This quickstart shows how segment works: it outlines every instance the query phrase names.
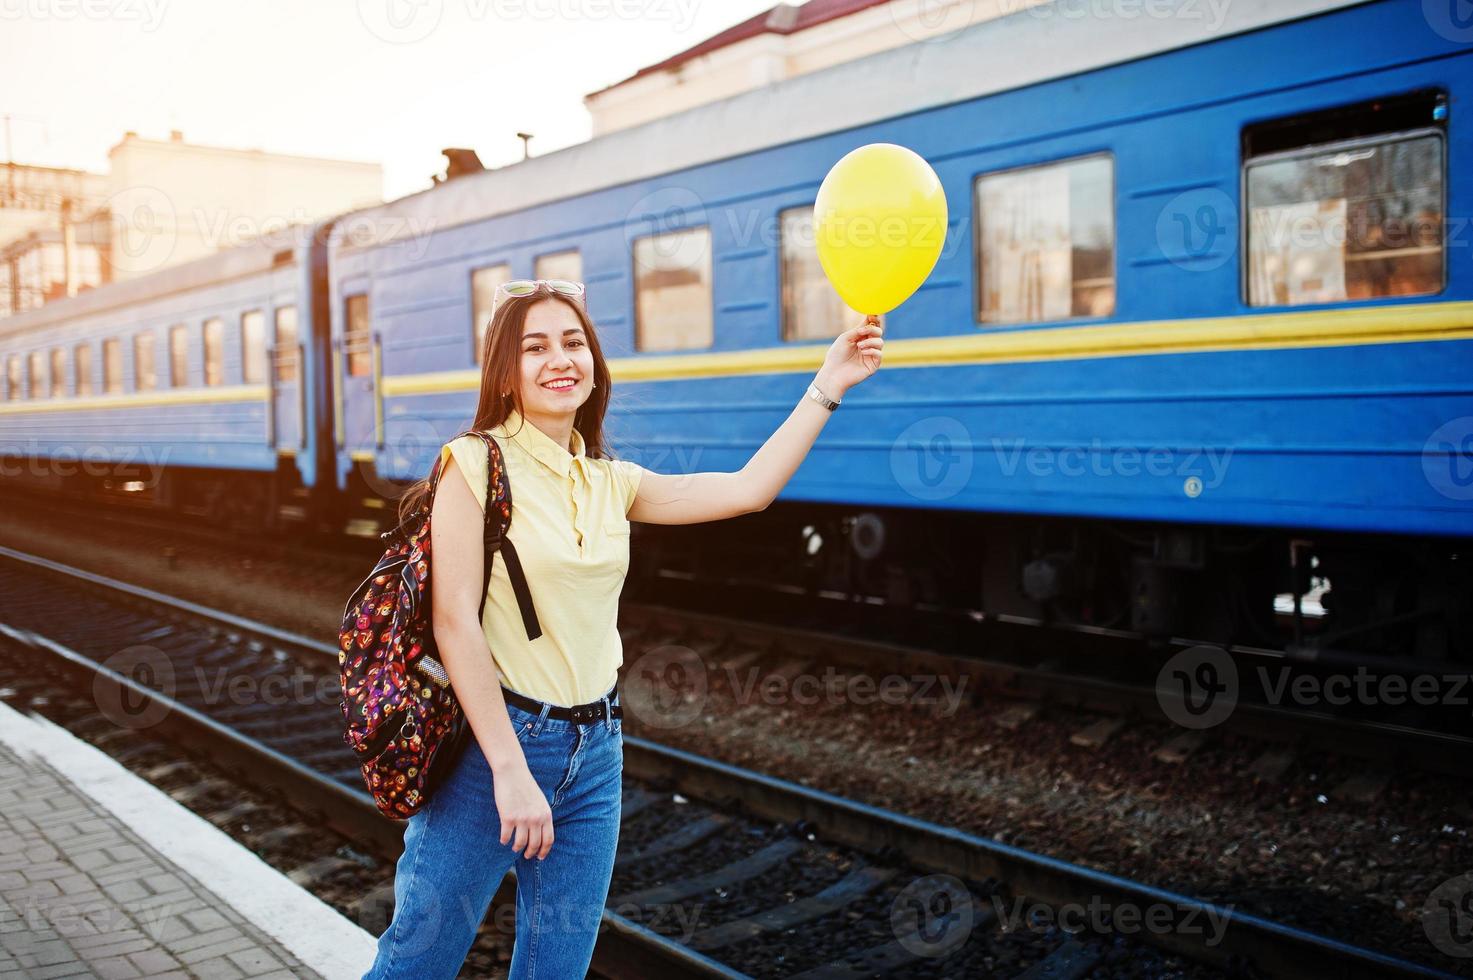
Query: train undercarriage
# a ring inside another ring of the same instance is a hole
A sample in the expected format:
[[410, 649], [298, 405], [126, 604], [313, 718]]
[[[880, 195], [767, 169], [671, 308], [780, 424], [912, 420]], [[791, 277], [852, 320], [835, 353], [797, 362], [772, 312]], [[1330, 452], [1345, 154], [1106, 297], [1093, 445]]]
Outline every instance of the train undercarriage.
[[298, 471], [290, 457], [281, 457], [275, 473], [189, 467], [68, 460], [38, 460], [6, 458], [0, 462], [6, 488], [29, 496], [78, 502], [97, 502], [112, 506], [176, 515], [189, 521], [222, 530], [244, 533], [277, 532], [308, 523], [312, 517], [311, 495], [301, 484]]
[[627, 595], [663, 574], [716, 583], [736, 581], [819, 594], [878, 598], [891, 605], [967, 610], [1058, 625], [1094, 627], [1197, 642], [1473, 665], [1473, 579], [1468, 541], [1280, 529], [881, 509], [864, 510], [778, 502], [765, 511], [712, 525], [678, 526], [638, 525]]
[[[1147, 637], [1349, 656], [1473, 666], [1473, 558], [1468, 540], [1318, 531], [877, 508], [867, 509], [778, 501], [765, 511], [711, 524], [672, 526], [637, 524], [625, 596], [657, 599], [658, 580], [667, 575], [710, 584], [738, 583], [818, 596], [880, 600], [892, 607], [975, 612], [1053, 625], [1119, 630]], [[302, 488], [291, 460], [283, 456], [276, 474], [174, 467], [157, 471], [127, 466], [32, 466], [24, 459], [4, 459], [7, 486], [23, 492], [173, 513], [194, 522], [236, 532], [290, 533], [295, 529], [370, 537], [392, 525], [396, 503], [380, 492], [386, 485], [354, 473], [347, 493], [326, 498]]]

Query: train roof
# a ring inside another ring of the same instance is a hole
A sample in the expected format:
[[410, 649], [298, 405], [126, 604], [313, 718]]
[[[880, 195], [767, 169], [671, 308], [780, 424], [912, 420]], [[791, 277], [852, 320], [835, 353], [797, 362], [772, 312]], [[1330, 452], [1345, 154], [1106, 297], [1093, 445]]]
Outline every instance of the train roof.
[[[393, 201], [355, 212], [353, 234], [334, 239], [333, 248], [347, 252], [481, 220], [573, 196], [934, 107], [978, 98], [1369, 2], [1375, 0], [1169, 0], [1179, 11], [1171, 16], [1142, 15], [1122, 22], [1129, 29], [1104, 32], [1093, 17], [1070, 15], [1068, 3], [1031, 8], [717, 101], [501, 168], [458, 178]], [[897, 79], [922, 79], [922, 84], [897, 84]]]
[[780, 3], [668, 57], [639, 69], [635, 73], [592, 94], [597, 95], [651, 74], [669, 70], [730, 45], [766, 34], [790, 35], [887, 3], [892, 0], [803, 0], [797, 7], [789, 3]]

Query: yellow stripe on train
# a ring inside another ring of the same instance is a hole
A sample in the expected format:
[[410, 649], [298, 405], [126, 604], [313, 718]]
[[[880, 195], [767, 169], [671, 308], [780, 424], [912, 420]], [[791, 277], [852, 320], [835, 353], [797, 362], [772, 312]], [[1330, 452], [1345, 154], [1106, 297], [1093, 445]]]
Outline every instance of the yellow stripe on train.
[[78, 411], [106, 409], [245, 402], [265, 402], [269, 393], [268, 385], [252, 384], [80, 397], [65, 396], [0, 403], [0, 414], [26, 414], [39, 412]]
[[[1306, 348], [1473, 338], [1473, 302], [1451, 302], [1105, 324], [1086, 326], [996, 330], [970, 335], [886, 340], [885, 367], [922, 367], [1261, 349]], [[820, 343], [750, 350], [610, 359], [609, 367], [615, 381], [659, 381], [811, 371], [819, 367], [828, 348]], [[472, 390], [480, 386], [480, 369], [384, 377], [383, 390], [385, 397]]]

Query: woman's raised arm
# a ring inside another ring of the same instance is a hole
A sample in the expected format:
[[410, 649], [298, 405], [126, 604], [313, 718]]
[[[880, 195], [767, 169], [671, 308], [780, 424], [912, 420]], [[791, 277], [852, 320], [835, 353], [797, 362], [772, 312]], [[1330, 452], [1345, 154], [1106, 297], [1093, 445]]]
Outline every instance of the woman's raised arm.
[[[687, 524], [724, 519], [765, 509], [783, 488], [806, 456], [832, 412], [804, 394], [788, 417], [738, 473], [704, 472], [689, 474], [659, 474], [644, 468], [635, 500], [627, 517], [632, 521], [662, 524]], [[813, 382], [826, 397], [837, 401], [856, 384], [873, 374], [880, 366], [883, 344], [880, 327], [867, 318], [865, 323], [841, 333], [830, 348]]]

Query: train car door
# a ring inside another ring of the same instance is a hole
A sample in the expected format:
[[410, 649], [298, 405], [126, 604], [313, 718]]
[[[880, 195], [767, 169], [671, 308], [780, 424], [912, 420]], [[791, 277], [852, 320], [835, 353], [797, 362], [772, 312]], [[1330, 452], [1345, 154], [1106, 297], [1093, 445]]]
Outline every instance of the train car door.
[[270, 371], [272, 422], [272, 442], [279, 455], [293, 454], [306, 447], [305, 408], [305, 388], [301, 381], [305, 350], [298, 333], [298, 312], [295, 306], [282, 306], [275, 309], [274, 338], [269, 357]]
[[335, 408], [338, 430], [336, 434], [339, 446], [355, 461], [372, 463], [381, 435], [380, 404], [376, 381], [377, 369], [377, 352], [372, 331], [368, 294], [347, 295], [344, 300], [344, 335], [336, 345], [334, 363], [337, 401]]

